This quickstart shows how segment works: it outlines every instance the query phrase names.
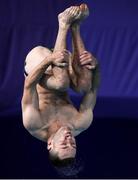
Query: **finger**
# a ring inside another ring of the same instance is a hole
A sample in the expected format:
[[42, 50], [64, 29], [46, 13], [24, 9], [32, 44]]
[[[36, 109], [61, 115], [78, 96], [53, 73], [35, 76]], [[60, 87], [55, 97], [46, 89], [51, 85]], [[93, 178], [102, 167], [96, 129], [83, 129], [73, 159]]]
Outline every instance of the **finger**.
[[70, 52], [66, 49], [63, 49], [63, 52]]
[[65, 49], [63, 51], [64, 54], [69, 56], [70, 54], [71, 56], [71, 52]]
[[91, 59], [90, 58], [92, 59], [92, 56], [88, 54], [84, 54], [80, 56], [80, 59], [85, 59], [83, 58], [89, 59], [87, 58]]
[[88, 56], [80, 58], [80, 62], [84, 61], [88, 59], [91, 59], [91, 63], [96, 64], [97, 64], [97, 62], [95, 58], [88, 55]]
[[89, 64], [91, 63], [91, 59], [87, 59], [87, 61], [85, 58], [85, 61], [80, 61], [81, 66], [82, 65]]
[[70, 54], [65, 54], [63, 60], [67, 62], [69, 61], [72, 56], [70, 55], [72, 54], [68, 55]]
[[83, 51], [80, 55], [81, 56], [82, 55], [90, 53], [87, 51]]
[[89, 65], [85, 65], [86, 68], [90, 70], [95, 69], [95, 66]]
[[92, 58], [88, 56], [89, 57], [86, 57], [80, 58], [80, 62], [87, 61], [88, 59], [91, 60], [92, 63]]

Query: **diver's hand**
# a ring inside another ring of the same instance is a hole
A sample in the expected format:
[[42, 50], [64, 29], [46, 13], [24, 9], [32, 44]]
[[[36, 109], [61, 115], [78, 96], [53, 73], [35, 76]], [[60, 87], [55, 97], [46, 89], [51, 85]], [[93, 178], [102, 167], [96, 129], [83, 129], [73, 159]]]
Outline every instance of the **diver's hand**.
[[64, 67], [68, 66], [69, 62], [70, 54], [71, 54], [68, 50], [65, 50], [61, 51], [53, 52], [51, 56], [52, 56], [52, 61], [53, 65], [60, 67]]
[[79, 57], [79, 61], [81, 66], [84, 67], [85, 67], [90, 70], [92, 70], [96, 68], [97, 63], [96, 59], [90, 52], [86, 51], [84, 51]]

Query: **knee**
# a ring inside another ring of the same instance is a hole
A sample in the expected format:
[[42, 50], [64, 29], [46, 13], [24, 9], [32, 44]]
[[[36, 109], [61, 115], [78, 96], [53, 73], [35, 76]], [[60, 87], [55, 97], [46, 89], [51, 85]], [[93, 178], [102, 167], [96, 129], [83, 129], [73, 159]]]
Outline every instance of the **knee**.
[[56, 90], [61, 91], [66, 91], [68, 89], [70, 84], [69, 79], [58, 78], [60, 79], [57, 80], [56, 89]]

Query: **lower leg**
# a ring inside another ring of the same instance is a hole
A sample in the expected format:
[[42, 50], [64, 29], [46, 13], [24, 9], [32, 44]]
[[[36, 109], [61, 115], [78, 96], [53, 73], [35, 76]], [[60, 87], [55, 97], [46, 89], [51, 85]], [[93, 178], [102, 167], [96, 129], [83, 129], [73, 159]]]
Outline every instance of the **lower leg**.
[[80, 22], [75, 22], [77, 23], [73, 23], [71, 29], [72, 34], [73, 50], [73, 68], [76, 74], [77, 78], [77, 91], [86, 91], [90, 89], [91, 89], [92, 83], [91, 84], [92, 80], [92, 72], [86, 68], [81, 66], [80, 63], [79, 58], [81, 54], [85, 51], [86, 51], [83, 41], [80, 34]]
[[[57, 52], [58, 51], [62, 52], [63, 51], [66, 49], [66, 37], [71, 24], [77, 17], [77, 16], [79, 9], [78, 7], [70, 7], [63, 12], [58, 15], [59, 27], [57, 37], [54, 48], [53, 53]], [[69, 87], [70, 81], [68, 71], [68, 67], [59, 67], [55, 66], [54, 68], [53, 66], [53, 77], [54, 75], [53, 81], [55, 78], [55, 82], [57, 86], [62, 87], [62, 89], [65, 89]]]

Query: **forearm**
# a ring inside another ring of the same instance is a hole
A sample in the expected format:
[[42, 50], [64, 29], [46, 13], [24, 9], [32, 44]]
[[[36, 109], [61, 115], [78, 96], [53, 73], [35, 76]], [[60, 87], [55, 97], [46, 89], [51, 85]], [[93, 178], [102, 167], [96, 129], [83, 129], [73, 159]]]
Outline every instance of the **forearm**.
[[92, 108], [93, 111], [94, 108], [96, 103], [97, 95], [97, 90], [99, 86], [100, 82], [100, 75], [99, 64], [97, 64], [96, 68], [93, 70], [92, 71], [93, 74], [92, 79], [92, 88], [90, 90], [86, 92], [81, 103], [80, 107], [80, 111], [84, 111], [89, 108]]
[[44, 73], [48, 67], [48, 66], [52, 64], [52, 60], [49, 58], [45, 58], [39, 65], [32, 70], [26, 78], [25, 83], [25, 87], [32, 86], [32, 85], [36, 85], [42, 77]]

